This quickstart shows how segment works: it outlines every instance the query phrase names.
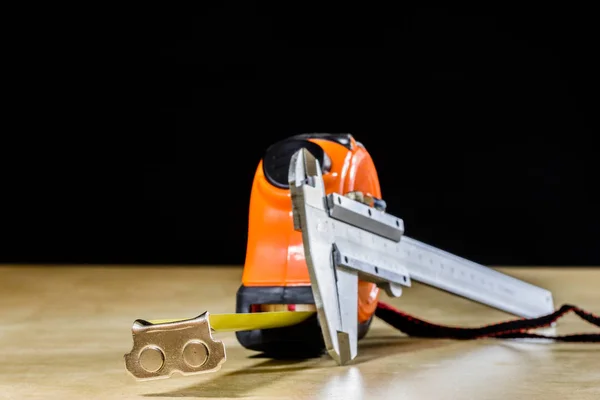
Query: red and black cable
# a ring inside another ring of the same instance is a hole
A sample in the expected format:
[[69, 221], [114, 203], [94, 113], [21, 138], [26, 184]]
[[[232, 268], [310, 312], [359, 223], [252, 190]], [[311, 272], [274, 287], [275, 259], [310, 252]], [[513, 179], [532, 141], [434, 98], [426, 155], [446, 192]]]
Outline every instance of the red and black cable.
[[549, 339], [562, 342], [600, 342], [600, 333], [586, 333], [557, 336], [548, 336], [530, 332], [530, 330], [548, 327], [569, 312], [573, 312], [584, 320], [600, 328], [600, 317], [572, 305], [564, 305], [551, 314], [535, 318], [522, 318], [475, 328], [455, 327], [436, 324], [415, 317], [405, 313], [385, 303], [379, 302], [375, 314], [385, 322], [409, 336], [418, 337], [455, 339], [466, 340], [485, 338], [534, 338]]

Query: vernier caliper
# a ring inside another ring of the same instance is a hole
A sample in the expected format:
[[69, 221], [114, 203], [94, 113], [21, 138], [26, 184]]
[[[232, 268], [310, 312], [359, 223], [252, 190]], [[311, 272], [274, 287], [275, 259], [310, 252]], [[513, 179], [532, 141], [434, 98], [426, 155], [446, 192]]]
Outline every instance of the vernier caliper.
[[531, 318], [549, 314], [555, 310], [551, 292], [405, 236], [403, 221], [397, 217], [336, 193], [326, 195], [321, 168], [318, 162], [307, 149], [301, 149], [294, 154], [290, 162], [289, 179], [293, 210], [294, 229], [302, 231], [303, 244], [319, 321], [328, 353], [342, 366], [357, 356], [357, 313], [358, 279], [375, 283], [393, 297], [401, 296], [403, 287], [411, 287], [411, 279], [521, 317]]

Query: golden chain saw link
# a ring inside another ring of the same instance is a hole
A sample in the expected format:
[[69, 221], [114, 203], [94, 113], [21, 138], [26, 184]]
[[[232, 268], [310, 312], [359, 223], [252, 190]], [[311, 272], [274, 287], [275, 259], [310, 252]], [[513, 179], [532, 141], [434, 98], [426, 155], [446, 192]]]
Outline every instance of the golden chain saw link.
[[[177, 372], [183, 375], [191, 375], [218, 371], [226, 360], [225, 345], [211, 336], [213, 331], [222, 332], [278, 328], [295, 325], [314, 315], [315, 311], [265, 311], [256, 313], [205, 314], [189, 319], [136, 320], [132, 326], [133, 348], [125, 357], [126, 369], [138, 380], [149, 380], [167, 378]], [[385, 204], [380, 200], [359, 191], [351, 191], [344, 196], [360, 202], [385, 208]]]
[[136, 320], [132, 326], [133, 348], [125, 357], [126, 369], [136, 378], [140, 380], [146, 380], [166, 378], [177, 372], [183, 375], [191, 375], [218, 371], [227, 358], [224, 343], [211, 337], [213, 331], [219, 332], [266, 329], [284, 327], [298, 324], [316, 313], [311, 311], [284, 311], [237, 314], [210, 314], [206, 312], [199, 316], [191, 319]]

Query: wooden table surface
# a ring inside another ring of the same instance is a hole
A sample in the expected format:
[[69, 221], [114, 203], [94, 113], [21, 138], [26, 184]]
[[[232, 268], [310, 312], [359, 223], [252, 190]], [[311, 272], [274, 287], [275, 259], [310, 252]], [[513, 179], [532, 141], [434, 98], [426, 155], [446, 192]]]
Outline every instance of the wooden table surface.
[[[212, 313], [233, 312], [242, 269], [237, 267], [64, 267], [0, 266], [0, 399], [139, 399], [200, 398], [383, 399], [600, 399], [600, 344], [537, 343], [500, 340], [459, 341], [407, 338], [377, 319], [366, 338], [359, 342], [359, 354], [353, 365], [339, 367], [327, 356], [301, 361], [274, 361], [242, 348], [231, 333], [218, 334], [227, 347], [227, 361], [219, 372], [191, 377], [176, 376], [165, 380], [137, 382], [125, 371], [123, 355], [132, 349], [131, 326], [136, 318], [152, 319], [193, 317], [206, 310]], [[507, 319], [506, 314], [433, 289], [416, 284], [400, 298], [386, 301], [408, 312], [435, 322], [473, 326]], [[505, 268], [505, 272], [555, 291], [556, 305], [572, 303], [594, 312], [600, 313], [600, 268], [577, 269]], [[581, 322], [575, 317], [565, 317], [556, 328], [557, 333], [592, 331], [596, 328]]]

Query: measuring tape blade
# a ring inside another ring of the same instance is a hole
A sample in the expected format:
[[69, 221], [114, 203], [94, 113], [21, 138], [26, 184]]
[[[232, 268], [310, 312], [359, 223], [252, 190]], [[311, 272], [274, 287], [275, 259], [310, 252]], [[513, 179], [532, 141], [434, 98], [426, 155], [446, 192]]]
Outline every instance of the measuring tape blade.
[[[305, 320], [316, 313], [313, 311], [277, 311], [273, 312], [241, 313], [209, 314], [209, 321], [212, 331], [224, 332], [265, 329], [280, 328], [297, 324]], [[147, 321], [153, 325], [162, 324], [166, 324], [180, 321], [184, 321], [187, 319], [159, 319]]]

